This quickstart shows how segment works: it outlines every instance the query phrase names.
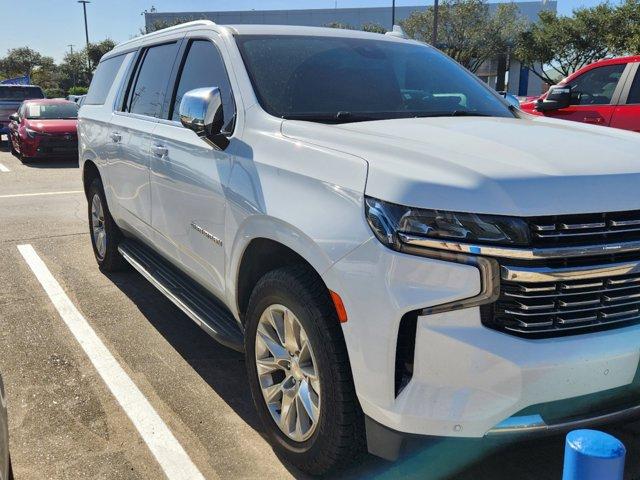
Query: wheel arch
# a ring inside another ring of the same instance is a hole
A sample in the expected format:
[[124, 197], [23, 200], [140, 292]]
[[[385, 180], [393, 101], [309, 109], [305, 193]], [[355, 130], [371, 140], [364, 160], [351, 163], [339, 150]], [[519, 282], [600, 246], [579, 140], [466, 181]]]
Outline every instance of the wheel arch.
[[[237, 240], [230, 256], [230, 267], [227, 274], [229, 304], [236, 307], [239, 319], [243, 324], [249, 297], [256, 283], [268, 272], [278, 268], [296, 264], [303, 264], [313, 271], [322, 279], [322, 273], [332, 266], [332, 261], [318, 245], [296, 228], [271, 217], [259, 216], [248, 222], [236, 233]], [[326, 283], [322, 280], [328, 291]]]

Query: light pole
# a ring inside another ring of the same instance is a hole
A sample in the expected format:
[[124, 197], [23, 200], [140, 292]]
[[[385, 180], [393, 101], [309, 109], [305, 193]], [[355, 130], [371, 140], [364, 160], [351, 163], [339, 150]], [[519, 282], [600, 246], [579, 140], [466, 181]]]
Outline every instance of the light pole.
[[395, 24], [395, 0], [392, 0], [392, 31]]
[[90, 0], [78, 0], [78, 3], [81, 3], [83, 6], [84, 17], [85, 31], [86, 42], [87, 56], [87, 62], [89, 70], [90, 71], [91, 70], [91, 66], [90, 61], [88, 54], [89, 45], [89, 41], [88, 26], [87, 19], [86, 4], [91, 3]]
[[436, 47], [437, 40], [438, 26], [438, 11], [439, 7], [438, 0], [434, 0], [434, 13], [433, 17], [434, 19], [432, 35], [432, 46]]

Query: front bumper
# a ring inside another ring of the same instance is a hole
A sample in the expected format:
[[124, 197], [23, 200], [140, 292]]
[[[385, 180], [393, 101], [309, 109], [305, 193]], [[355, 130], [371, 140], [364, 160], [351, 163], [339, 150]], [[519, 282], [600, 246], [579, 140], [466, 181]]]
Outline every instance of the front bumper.
[[[396, 396], [396, 350], [401, 321], [411, 312], [476, 296], [481, 292], [480, 274], [475, 266], [403, 254], [387, 249], [373, 238], [333, 266], [324, 276], [328, 286], [341, 294], [350, 319], [343, 326], [358, 397], [365, 414], [374, 421], [394, 431], [413, 434], [460, 437], [477, 437], [509, 431], [531, 432], [533, 415], [518, 419], [525, 408], [557, 401], [585, 396], [630, 385], [634, 382], [640, 359], [640, 325], [566, 337], [535, 339], [521, 338], [482, 326], [479, 307], [473, 307], [417, 316], [412, 378]], [[540, 430], [551, 426], [542, 415], [535, 419]], [[602, 415], [596, 414], [579, 420], [583, 422]]]

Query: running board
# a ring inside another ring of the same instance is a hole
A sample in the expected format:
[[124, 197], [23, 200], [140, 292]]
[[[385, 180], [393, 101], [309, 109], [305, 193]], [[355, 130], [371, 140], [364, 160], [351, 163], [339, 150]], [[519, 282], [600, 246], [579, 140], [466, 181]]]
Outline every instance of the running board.
[[239, 352], [243, 352], [243, 333], [241, 327], [231, 313], [210, 294], [188, 277], [171, 265], [150, 249], [133, 240], [125, 240], [118, 246], [118, 250], [125, 260], [129, 263], [153, 285], [197, 324], [217, 341], [222, 344]]

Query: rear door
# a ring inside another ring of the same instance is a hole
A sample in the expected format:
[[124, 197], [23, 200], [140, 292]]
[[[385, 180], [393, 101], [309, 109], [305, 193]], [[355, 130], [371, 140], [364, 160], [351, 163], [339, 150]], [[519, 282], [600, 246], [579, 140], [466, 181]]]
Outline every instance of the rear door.
[[545, 112], [545, 116], [550, 116], [555, 118], [599, 125], [608, 126], [612, 117], [623, 85], [621, 81], [626, 68], [626, 64], [605, 65], [588, 70], [571, 81], [566, 85], [572, 89], [572, 101], [569, 107], [549, 112]]
[[[184, 50], [172, 90], [170, 106], [165, 119], [160, 120], [153, 136], [151, 163], [152, 224], [156, 235], [156, 245], [164, 254], [203, 284], [219, 295], [223, 294], [225, 255], [223, 246], [226, 202], [224, 186], [228, 178], [234, 153], [241, 145], [236, 138], [235, 123], [236, 106], [224, 58], [227, 54], [223, 43], [217, 33], [211, 31], [189, 32], [184, 41]], [[230, 145], [223, 151], [211, 146], [200, 138], [192, 131], [183, 127], [179, 120], [179, 108], [182, 97], [187, 91], [203, 87], [218, 87], [222, 95], [225, 130], [230, 138]]]
[[612, 127], [624, 129], [633, 131], [640, 132], [640, 63], [637, 62], [629, 65], [632, 67], [630, 71], [618, 105], [616, 107], [610, 125]]
[[129, 229], [137, 232], [144, 238], [151, 238], [151, 198], [149, 182], [149, 171], [151, 138], [164, 107], [166, 93], [181, 40], [175, 40], [145, 47], [140, 50], [136, 63], [132, 71], [123, 97], [112, 119], [110, 127], [109, 140], [116, 145], [114, 158], [110, 159], [109, 172], [113, 194], [119, 207], [119, 218]]

